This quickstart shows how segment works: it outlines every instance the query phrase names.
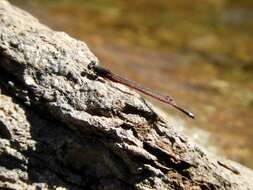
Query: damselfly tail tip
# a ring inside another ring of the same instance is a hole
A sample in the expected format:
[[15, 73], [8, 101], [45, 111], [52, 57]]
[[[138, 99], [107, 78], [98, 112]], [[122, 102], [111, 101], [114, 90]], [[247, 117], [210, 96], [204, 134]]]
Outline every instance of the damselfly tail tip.
[[191, 112], [187, 112], [187, 115], [193, 119], [195, 119], [195, 115]]
[[193, 113], [186, 110], [181, 107], [180, 107], [174, 102], [175, 103], [171, 102], [173, 103], [170, 102], [170, 106], [171, 105], [175, 108], [187, 115], [189, 117], [193, 119], [195, 119], [195, 115]]

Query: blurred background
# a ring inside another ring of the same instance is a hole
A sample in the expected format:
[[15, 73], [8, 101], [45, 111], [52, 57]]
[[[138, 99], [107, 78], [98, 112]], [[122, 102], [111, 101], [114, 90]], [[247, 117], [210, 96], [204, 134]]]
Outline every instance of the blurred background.
[[173, 115], [180, 124], [186, 126], [193, 136], [205, 146], [231, 159], [239, 162], [253, 169], [253, 27], [253, 0], [179, 0], [175, 1], [163, 0], [63, 0], [11, 0], [12, 3], [33, 14], [43, 23], [56, 30], [64, 31], [74, 37], [87, 43], [91, 50], [99, 59], [101, 63], [112, 71], [151, 88], [173, 96], [178, 103], [196, 114], [198, 119], [193, 121], [162, 103], [149, 99], [164, 110]]

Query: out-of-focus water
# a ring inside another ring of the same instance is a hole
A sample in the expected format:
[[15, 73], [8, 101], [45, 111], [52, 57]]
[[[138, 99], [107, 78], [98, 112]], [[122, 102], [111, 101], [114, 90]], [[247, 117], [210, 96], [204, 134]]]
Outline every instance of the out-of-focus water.
[[253, 48], [253, 1], [248, 0], [208, 0], [204, 1], [198, 0], [188, 1], [182, 0], [176, 1], [158, 0], [154, 1], [144, 0], [130, 0], [126, 1], [108, 0], [61, 0], [12, 0], [11, 2], [37, 16], [41, 21], [54, 29], [64, 31], [75, 37], [85, 41], [99, 58], [101, 62], [112, 70], [147, 86], [172, 95], [182, 105], [196, 113], [197, 117], [196, 121], [190, 121], [182, 115], [164, 105], [157, 102], [163, 109], [186, 120], [187, 126], [194, 128], [200, 128], [210, 132], [209, 142], [216, 145], [224, 155], [249, 167], [253, 168]]

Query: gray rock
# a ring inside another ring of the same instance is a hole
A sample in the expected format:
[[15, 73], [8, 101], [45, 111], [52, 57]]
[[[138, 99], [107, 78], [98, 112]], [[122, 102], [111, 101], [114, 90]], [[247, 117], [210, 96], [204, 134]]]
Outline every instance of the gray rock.
[[182, 133], [176, 132], [177, 126], [174, 126], [168, 121], [149, 103], [136, 93], [123, 86], [95, 76], [93, 72], [87, 69], [87, 65], [92, 60], [98, 62], [85, 43], [74, 39], [62, 32], [56, 32], [43, 25], [36, 19], [27, 13], [11, 5], [6, 0], [0, 0], [0, 145], [0, 188], [7, 189], [253, 189], [253, 172], [245, 167], [233, 162], [205, 152], [185, 137]]

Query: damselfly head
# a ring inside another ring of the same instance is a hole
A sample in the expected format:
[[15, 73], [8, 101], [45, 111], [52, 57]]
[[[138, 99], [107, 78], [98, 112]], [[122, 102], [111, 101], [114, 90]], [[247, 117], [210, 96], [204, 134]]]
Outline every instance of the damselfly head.
[[87, 67], [89, 70], [93, 69], [93, 68], [96, 64], [96, 62], [92, 60], [88, 65]]

